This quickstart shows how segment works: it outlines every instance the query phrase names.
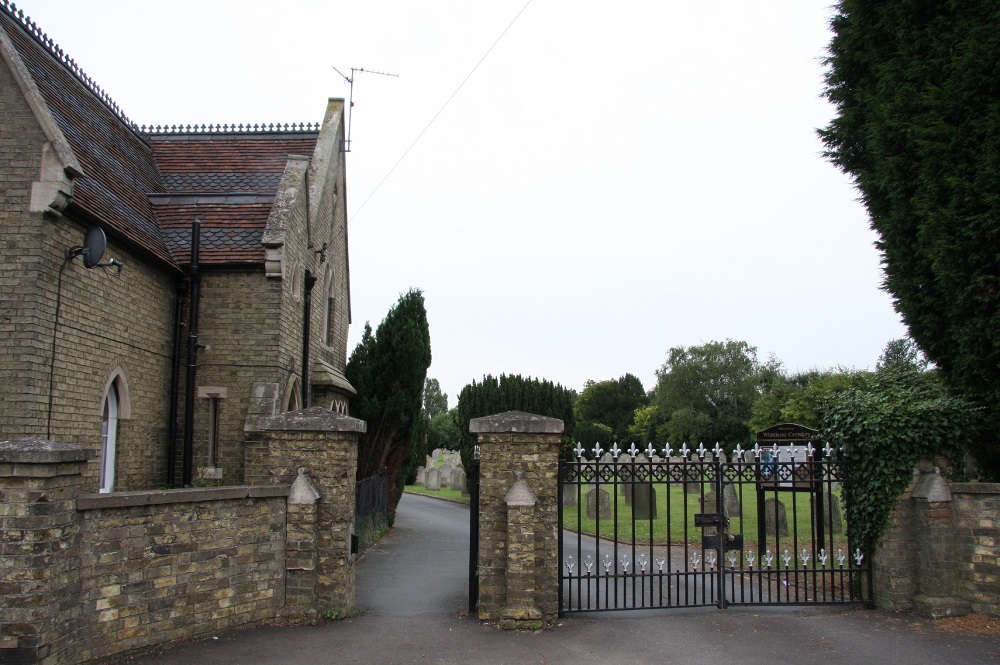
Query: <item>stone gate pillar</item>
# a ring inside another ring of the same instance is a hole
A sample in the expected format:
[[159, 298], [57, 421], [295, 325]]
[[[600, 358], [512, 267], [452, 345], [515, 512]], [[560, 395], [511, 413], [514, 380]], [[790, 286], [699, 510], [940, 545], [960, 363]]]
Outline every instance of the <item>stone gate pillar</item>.
[[477, 435], [480, 451], [479, 588], [479, 619], [499, 622], [504, 628], [537, 628], [556, 619], [558, 615], [559, 564], [558, 559], [558, 459], [564, 424], [561, 420], [515, 411], [474, 419], [470, 423], [470, 432]]
[[970, 604], [957, 596], [952, 527], [953, 517], [951, 492], [946, 481], [940, 474], [938, 468], [922, 471], [913, 493], [916, 554], [916, 578], [917, 594], [913, 599], [914, 607], [919, 614], [935, 618], [967, 615], [971, 610]]
[[[255, 431], [248, 432], [244, 475], [249, 484], [305, 484], [308, 477], [308, 490], [295, 495], [304, 497], [291, 501], [290, 513], [296, 550], [315, 546], [315, 554], [301, 551], [288, 560], [290, 567], [285, 583], [293, 588], [297, 604], [311, 597], [316, 613], [332, 612], [342, 615], [355, 607], [355, 559], [352, 549], [355, 521], [356, 499], [357, 448], [359, 436], [367, 430], [366, 422], [319, 407], [261, 418]], [[300, 606], [292, 613], [307, 618], [316, 616]], [[315, 591], [301, 588], [307, 580], [314, 580]], [[307, 533], [310, 523], [315, 524], [316, 533], [314, 539]]]
[[94, 453], [72, 445], [38, 440], [0, 441], [0, 663], [55, 663], [61, 660], [59, 653], [66, 626], [72, 626], [78, 612], [75, 605], [80, 583], [76, 574], [80, 566], [79, 537], [80, 524], [76, 509], [76, 499], [81, 494], [84, 468]]

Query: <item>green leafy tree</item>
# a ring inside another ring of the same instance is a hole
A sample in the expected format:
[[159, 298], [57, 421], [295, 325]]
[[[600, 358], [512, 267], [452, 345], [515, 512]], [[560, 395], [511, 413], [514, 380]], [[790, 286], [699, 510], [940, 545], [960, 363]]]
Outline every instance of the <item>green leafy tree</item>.
[[666, 423], [662, 428], [671, 443], [722, 443], [730, 447], [750, 440], [749, 421], [754, 403], [780, 376], [780, 364], [774, 359], [762, 364], [757, 358], [757, 349], [744, 341], [727, 340], [723, 342], [714, 341], [698, 346], [670, 348], [666, 362], [657, 373], [658, 382], [653, 401]]
[[827, 61], [825, 96], [836, 106], [836, 116], [820, 133], [831, 161], [852, 177], [878, 236], [885, 274], [884, 284], [915, 341], [938, 368], [946, 383], [982, 407], [991, 433], [978, 448], [977, 458], [994, 475], [1000, 475], [1000, 309], [1000, 130], [1000, 4], [993, 0], [918, 3], [881, 0], [840, 0], [831, 23], [834, 32]]
[[876, 545], [884, 532], [896, 501], [912, 478], [914, 466], [919, 460], [944, 456], [951, 464], [953, 474], [962, 475], [963, 455], [980, 419], [979, 411], [968, 400], [952, 396], [935, 372], [922, 370], [919, 363], [881, 362], [878, 372], [858, 375], [853, 385], [843, 390], [832, 391], [818, 400], [822, 434], [836, 447], [843, 448], [850, 463], [851, 481], [845, 484], [845, 508], [856, 546], [867, 540]]
[[564, 423], [564, 434], [561, 454], [565, 457], [569, 455], [572, 448], [572, 435], [575, 424], [573, 406], [577, 396], [575, 392], [562, 386], [543, 379], [525, 378], [519, 375], [502, 375], [498, 378], [487, 374], [480, 383], [475, 381], [463, 388], [458, 398], [457, 423], [462, 436], [460, 448], [463, 464], [466, 469], [470, 467], [475, 438], [468, 430], [471, 419], [516, 410], [559, 419]]
[[656, 404], [649, 404], [635, 410], [633, 417], [633, 424], [629, 428], [630, 439], [643, 445], [651, 443], [657, 445], [666, 443], [670, 440], [666, 430], [666, 423], [659, 408]]
[[430, 451], [440, 448], [458, 451], [462, 436], [457, 423], [457, 409], [453, 408], [449, 411], [437, 414], [430, 419], [428, 427], [427, 448]]
[[[629, 428], [633, 423], [635, 410], [648, 402], [647, 396], [640, 380], [632, 374], [627, 374], [616, 380], [607, 380], [598, 382], [588, 381], [577, 399], [574, 409], [575, 417], [578, 422], [588, 422], [604, 425], [612, 431], [611, 436], [603, 439], [604, 443], [628, 441], [630, 437]], [[580, 432], [577, 430], [575, 438], [582, 441]]]
[[436, 416], [448, 411], [448, 395], [442, 393], [438, 379], [427, 378], [424, 385], [423, 402], [424, 413], [426, 417], [432, 419]]
[[779, 376], [753, 405], [749, 425], [752, 434], [777, 424], [790, 422], [816, 429], [820, 428], [819, 402], [828, 394], [857, 385], [869, 372], [839, 369], [830, 371], [822, 371], [814, 370], [789, 376]]
[[577, 421], [574, 430], [573, 438], [575, 442], [581, 445], [586, 449], [591, 449], [596, 443], [601, 443], [603, 447], [608, 448], [609, 444], [617, 440], [611, 428], [606, 425], [589, 421]]
[[373, 333], [370, 325], [366, 323], [361, 340], [352, 353], [346, 368], [347, 377], [357, 391], [357, 396], [351, 403], [351, 414], [367, 423], [367, 431], [360, 439], [358, 452], [358, 479], [377, 474], [389, 476], [393, 489], [392, 517], [411, 467], [423, 460], [425, 431], [421, 408], [426, 373], [431, 361], [430, 338], [423, 295], [418, 289], [402, 295]]

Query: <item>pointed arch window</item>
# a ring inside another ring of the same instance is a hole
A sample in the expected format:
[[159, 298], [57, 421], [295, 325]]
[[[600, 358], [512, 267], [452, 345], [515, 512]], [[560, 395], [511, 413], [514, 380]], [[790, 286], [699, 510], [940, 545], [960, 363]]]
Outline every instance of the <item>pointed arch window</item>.
[[327, 346], [334, 346], [336, 339], [336, 304], [335, 277], [333, 267], [328, 268], [326, 276], [326, 303], [324, 323], [324, 341]]
[[101, 456], [99, 493], [108, 493], [114, 491], [119, 412], [119, 400], [118, 381], [113, 381], [109, 387], [104, 400], [101, 435]]

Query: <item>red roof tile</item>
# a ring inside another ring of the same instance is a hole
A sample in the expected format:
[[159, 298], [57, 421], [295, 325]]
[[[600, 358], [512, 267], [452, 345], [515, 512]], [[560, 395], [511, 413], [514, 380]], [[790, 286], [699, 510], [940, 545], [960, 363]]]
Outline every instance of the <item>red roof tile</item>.
[[190, 226], [194, 218], [202, 219], [201, 261], [210, 264], [262, 263], [264, 258], [260, 240], [289, 154], [312, 156], [319, 135], [318, 126], [271, 126], [237, 131], [185, 130], [144, 135], [84, 73], [23, 14], [16, 14], [8, 0], [0, 0], [0, 26], [10, 37], [85, 172], [76, 182], [71, 207], [104, 223], [113, 230], [172, 265], [184, 265], [190, 261]]

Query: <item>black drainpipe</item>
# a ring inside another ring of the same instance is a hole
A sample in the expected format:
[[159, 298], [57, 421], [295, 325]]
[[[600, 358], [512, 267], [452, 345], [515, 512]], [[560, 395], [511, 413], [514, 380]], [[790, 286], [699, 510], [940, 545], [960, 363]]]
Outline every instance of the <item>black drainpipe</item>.
[[301, 400], [303, 409], [309, 407], [309, 358], [310, 336], [311, 306], [311, 291], [317, 280], [309, 270], [305, 270], [305, 279], [304, 308], [303, 333], [302, 362], [302, 384], [301, 388], [302, 392]]
[[183, 308], [187, 291], [187, 283], [181, 279], [178, 284], [176, 296], [173, 352], [171, 378], [169, 413], [168, 418], [168, 440], [167, 485], [172, 488], [176, 486], [176, 472], [175, 465], [176, 459], [178, 399], [179, 395], [179, 378], [181, 362], [181, 351]]
[[193, 459], [194, 404], [197, 367], [198, 337], [198, 318], [200, 299], [199, 251], [200, 237], [200, 220], [195, 219], [192, 226], [192, 241], [190, 276], [190, 302], [187, 375], [185, 390], [185, 424], [183, 454], [183, 485], [190, 485], [192, 481]]

